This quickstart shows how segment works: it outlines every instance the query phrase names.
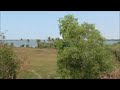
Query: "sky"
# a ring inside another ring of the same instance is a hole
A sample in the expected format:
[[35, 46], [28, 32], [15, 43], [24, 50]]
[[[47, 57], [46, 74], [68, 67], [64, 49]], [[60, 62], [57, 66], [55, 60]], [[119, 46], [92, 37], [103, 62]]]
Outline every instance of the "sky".
[[60, 37], [59, 32], [58, 23], [58, 19], [62, 17], [63, 17], [68, 14], [72, 14], [77, 18], [78, 18], [79, 23], [87, 22], [90, 23], [95, 24], [97, 29], [101, 32], [104, 37], [108, 39], [117, 39], [120, 37], [119, 22], [119, 12], [117, 11], [1, 11], [1, 31], [5, 33], [6, 39], [22, 39], [20, 38], [27, 39], [47, 39], [49, 36], [53, 38]]

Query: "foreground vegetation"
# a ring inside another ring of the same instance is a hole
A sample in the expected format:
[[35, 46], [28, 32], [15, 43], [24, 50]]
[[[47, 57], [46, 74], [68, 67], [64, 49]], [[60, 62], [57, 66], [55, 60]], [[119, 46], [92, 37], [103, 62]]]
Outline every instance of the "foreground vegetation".
[[[31, 48], [29, 45], [30, 40], [29, 39], [27, 40], [28, 44], [26, 45], [22, 45], [18, 48], [14, 47], [14, 43], [11, 43], [11, 45], [0, 43], [0, 78], [5, 79], [17, 79], [15, 78], [24, 79], [30, 79], [34, 78], [43, 79], [52, 79], [50, 78], [56, 79], [60, 78], [61, 79], [92, 79], [113, 78], [120, 78], [120, 41], [116, 44], [112, 45], [108, 45], [104, 43], [105, 39], [101, 34], [96, 28], [94, 24], [85, 23], [81, 24], [78, 23], [78, 19], [77, 19], [72, 15], [66, 15], [65, 17], [58, 19], [59, 23], [60, 35], [61, 35], [63, 39], [59, 39], [59, 38], [54, 39], [48, 38], [48, 42], [41, 42], [40, 40], [36, 40], [37, 44], [36, 48]], [[0, 38], [2, 35], [2, 39], [6, 38], [1, 34], [0, 33]]]
[[[20, 59], [24, 60], [24, 64], [23, 69], [21, 72], [19, 72], [18, 78], [21, 79], [56, 79], [60, 78], [58, 77], [56, 72], [57, 68], [57, 50], [55, 49], [47, 49], [31, 48], [24, 48], [20, 47], [18, 48], [13, 48], [14, 53], [15, 52], [19, 59]], [[114, 70], [111, 72], [106, 73], [102, 73], [101, 78], [102, 78], [111, 79], [109, 78], [115, 79], [119, 79], [120, 77], [120, 64], [118, 60], [117, 60], [115, 55], [113, 53], [112, 57], [112, 61], [115, 66]], [[111, 50], [113, 47], [114, 46], [111, 46]]]
[[19, 70], [20, 66], [20, 61], [16, 56], [12, 49], [9, 47], [4, 45], [0, 45], [0, 79], [16, 79], [17, 78], [17, 74]]
[[[52, 48], [47, 49], [43, 48], [45, 49], [33, 48], [20, 47], [16, 48], [18, 47], [13, 47], [12, 49], [14, 53], [19, 60], [23, 61], [21, 68], [21, 69], [17, 75], [17, 78], [20, 79], [54, 79], [58, 78], [56, 71], [57, 69], [57, 50], [55, 49], [50, 49]], [[120, 77], [120, 65], [119, 61], [114, 53], [112, 55], [112, 61], [115, 66], [114, 70], [111, 72], [107, 73], [103, 73], [101, 76], [101, 78], [108, 78], [106, 79], [112, 78], [119, 79]], [[112, 50], [119, 50], [120, 48], [117, 46], [120, 46], [120, 45], [116, 44], [117, 45], [111, 45], [109, 50], [111, 51], [112, 54]]]

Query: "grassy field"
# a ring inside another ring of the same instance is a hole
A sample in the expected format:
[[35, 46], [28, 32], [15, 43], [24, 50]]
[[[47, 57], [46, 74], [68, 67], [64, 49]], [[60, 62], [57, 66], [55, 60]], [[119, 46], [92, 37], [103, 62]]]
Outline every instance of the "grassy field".
[[17, 56], [23, 60], [24, 60], [25, 64], [25, 67], [24, 65], [25, 70], [21, 71], [18, 78], [23, 79], [48, 79], [55, 78], [56, 71], [56, 67], [57, 53], [55, 49], [45, 49], [29, 48], [24, 48], [18, 47], [20, 48], [15, 48], [13, 49]]
[[[19, 79], [55, 79], [56, 77], [57, 61], [57, 53], [56, 49], [46, 49], [30, 48], [25, 48], [20, 47], [18, 48], [13, 48], [13, 49], [16, 54], [18, 58], [24, 61], [24, 63], [22, 67], [23, 67], [23, 70], [21, 70], [18, 76]], [[117, 65], [116, 66], [116, 68], [112, 71], [114, 72], [110, 73], [104, 75], [103, 78], [110, 79], [119, 79], [120, 77], [120, 63], [117, 59], [116, 61], [116, 58], [113, 54], [112, 58], [113, 56], [112, 60], [113, 58], [113, 64]], [[118, 46], [114, 46], [113, 49], [114, 49], [117, 50], [115, 49], [119, 50], [119, 47]]]

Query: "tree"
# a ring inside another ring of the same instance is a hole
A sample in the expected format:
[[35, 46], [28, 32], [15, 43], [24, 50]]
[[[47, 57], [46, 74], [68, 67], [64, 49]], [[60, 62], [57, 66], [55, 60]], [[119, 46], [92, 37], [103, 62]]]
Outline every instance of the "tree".
[[0, 39], [3, 39], [5, 37], [4, 34], [5, 33], [0, 32]]
[[116, 43], [119, 44], [120, 44], [120, 40], [119, 42]]
[[7, 46], [2, 46], [2, 48], [0, 48], [0, 78], [3, 79], [16, 79], [17, 74], [19, 69], [20, 62], [19, 61], [16, 57], [14, 53], [11, 48], [10, 48]]
[[14, 44], [12, 43], [9, 45], [12, 47], [14, 47]]
[[54, 42], [54, 38], [50, 39], [53, 41], [51, 42]]
[[[7, 45], [0, 45], [0, 79], [16, 79], [18, 72], [20, 68], [20, 61], [16, 56], [11, 48], [6, 44]], [[2, 34], [1, 34], [0, 32], [0, 36], [4, 38], [5, 37], [2, 32]]]
[[48, 37], [48, 41], [51, 41], [51, 37]]
[[45, 40], [42, 41], [45, 43]]
[[22, 38], [19, 40], [24, 40]]
[[39, 40], [36, 40], [37, 44], [37, 46], [39, 49], [41, 40], [37, 39]]
[[4, 32], [3, 34], [0, 30], [0, 44], [2, 44], [2, 40], [5, 39]]
[[27, 41], [29, 45], [30, 40], [28, 38]]
[[27, 39], [28, 45], [27, 43], [26, 47], [30, 47], [29, 43], [30, 41], [31, 40]]
[[62, 39], [58, 39], [56, 40], [56, 44], [58, 51], [58, 58], [57, 63], [58, 69], [57, 71], [60, 78], [79, 79], [87, 79], [100, 78], [100, 76], [103, 72], [107, 72], [112, 70], [113, 66], [112, 65], [111, 56], [106, 47], [104, 43], [105, 40], [104, 37], [102, 37], [101, 33], [96, 29], [94, 24], [89, 24], [85, 22], [83, 24], [79, 24], [77, 18], [73, 18], [75, 17], [72, 15], [67, 15], [63, 18], [61, 18], [59, 19], [59, 23], [60, 35], [64, 38]]
[[26, 46], [26, 47], [30, 47], [28, 43]]
[[24, 47], [26, 45], [23, 44], [19, 47]]

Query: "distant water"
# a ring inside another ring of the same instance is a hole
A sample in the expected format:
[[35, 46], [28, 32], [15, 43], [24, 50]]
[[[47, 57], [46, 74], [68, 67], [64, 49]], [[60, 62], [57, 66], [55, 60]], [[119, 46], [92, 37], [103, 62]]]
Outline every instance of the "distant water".
[[24, 44], [25, 45], [29, 44], [31, 47], [36, 47], [37, 45], [37, 44], [36, 40], [30, 40], [29, 42], [26, 40], [5, 40], [2, 42], [7, 43], [10, 45], [12, 43], [15, 45], [13, 46], [19, 47]]
[[106, 43], [109, 44], [113, 44], [119, 42], [119, 40], [107, 40]]
[[[30, 40], [28, 44], [28, 41], [26, 40], [4, 40], [4, 43], [8, 43], [10, 45], [12, 43], [15, 45], [13, 46], [19, 47], [24, 44], [25, 45], [29, 44], [32, 48], [33, 47], [36, 47], [37, 45], [37, 44], [36, 40]], [[104, 43], [109, 44], [113, 44], [118, 42], [120, 40], [108, 40]], [[46, 41], [47, 41], [47, 40], [46, 39]]]

